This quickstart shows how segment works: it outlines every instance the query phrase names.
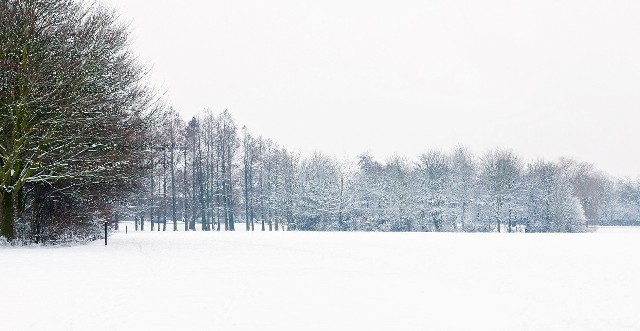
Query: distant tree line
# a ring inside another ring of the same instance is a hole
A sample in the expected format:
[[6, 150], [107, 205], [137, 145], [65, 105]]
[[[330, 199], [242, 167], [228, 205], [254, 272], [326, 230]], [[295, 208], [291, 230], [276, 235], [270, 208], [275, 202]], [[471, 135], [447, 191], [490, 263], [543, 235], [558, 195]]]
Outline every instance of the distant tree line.
[[147, 161], [150, 171], [145, 183], [145, 190], [137, 195], [136, 226], [143, 229], [146, 221], [152, 229], [165, 230], [168, 219], [175, 231], [179, 224], [186, 230], [235, 230], [236, 224], [243, 224], [246, 230], [361, 231], [418, 231], [583, 232], [593, 225], [634, 223], [640, 220], [640, 180], [617, 179], [595, 169], [593, 165], [564, 158], [556, 162], [540, 161], [525, 164], [519, 156], [508, 150], [494, 150], [477, 157], [461, 146], [452, 152], [428, 151], [414, 161], [396, 157], [381, 163], [368, 154], [362, 154], [353, 162], [342, 162], [320, 153], [305, 157], [289, 151], [267, 138], [253, 136], [245, 127], [239, 129], [227, 110], [217, 115], [208, 110], [184, 123], [173, 109], [164, 126], [158, 129], [161, 143]]

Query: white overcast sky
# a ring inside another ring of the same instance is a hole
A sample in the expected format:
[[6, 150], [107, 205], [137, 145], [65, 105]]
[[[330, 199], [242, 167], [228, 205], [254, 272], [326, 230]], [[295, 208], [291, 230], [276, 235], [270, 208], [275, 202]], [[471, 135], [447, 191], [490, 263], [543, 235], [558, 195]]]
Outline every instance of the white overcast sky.
[[122, 20], [131, 24], [133, 48], [141, 60], [151, 66], [153, 83], [166, 91], [169, 102], [187, 118], [208, 107], [217, 112], [228, 108], [239, 125], [246, 125], [250, 131], [270, 138], [292, 150], [307, 152], [318, 150], [340, 158], [353, 157], [367, 150], [382, 161], [394, 154], [412, 158], [430, 149], [449, 150], [462, 143], [478, 155], [493, 147], [512, 148], [527, 160], [568, 156], [593, 163], [615, 176], [640, 176], [640, 0], [492, 0], [478, 1], [444, 0], [398, 1], [294, 0], [288, 1], [102, 0], [108, 5], [116, 8]]

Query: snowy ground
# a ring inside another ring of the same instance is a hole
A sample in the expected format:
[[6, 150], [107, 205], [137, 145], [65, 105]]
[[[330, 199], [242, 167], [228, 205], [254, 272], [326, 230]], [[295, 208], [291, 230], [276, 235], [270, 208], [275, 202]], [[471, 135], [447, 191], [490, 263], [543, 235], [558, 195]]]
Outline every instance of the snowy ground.
[[640, 330], [640, 229], [607, 228], [590, 234], [325, 233], [273, 232], [134, 232], [114, 234], [106, 247], [100, 242], [69, 248], [0, 248], [0, 312], [1, 330], [480, 330]]

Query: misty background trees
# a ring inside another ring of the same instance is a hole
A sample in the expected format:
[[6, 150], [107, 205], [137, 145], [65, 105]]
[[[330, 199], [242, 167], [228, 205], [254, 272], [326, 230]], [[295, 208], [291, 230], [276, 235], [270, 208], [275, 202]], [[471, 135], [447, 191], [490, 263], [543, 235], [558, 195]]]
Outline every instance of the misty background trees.
[[119, 220], [133, 220], [137, 231], [177, 231], [234, 231], [238, 223], [249, 231], [426, 231], [581, 232], [597, 224], [631, 224], [640, 220], [640, 179], [616, 179], [596, 169], [593, 165], [569, 159], [526, 162], [512, 150], [496, 149], [477, 156], [461, 146], [452, 151], [427, 150], [414, 161], [398, 155], [382, 162], [366, 152], [352, 160], [339, 160], [319, 152], [307, 156], [289, 150], [268, 138], [252, 135], [247, 127], [239, 127], [227, 110], [219, 113], [207, 110], [185, 122], [176, 109], [159, 104], [157, 95], [145, 83], [145, 72], [128, 49], [126, 28], [117, 22], [115, 13], [99, 6], [86, 6], [71, 0], [7, 0], [0, 4], [0, 237], [39, 242], [99, 237], [99, 223], [107, 219], [117, 228]]
[[[151, 224], [150, 229], [164, 229], [164, 218], [183, 221], [186, 230], [234, 230], [234, 224], [240, 224], [248, 231], [298, 230], [303, 231], [418, 231], [585, 232], [590, 226], [612, 224], [636, 224], [640, 218], [640, 180], [614, 178], [598, 170], [591, 164], [563, 158], [555, 162], [540, 160], [526, 163], [514, 151], [501, 149], [492, 150], [477, 156], [462, 146], [450, 151], [429, 150], [414, 160], [395, 156], [382, 163], [366, 152], [353, 160], [339, 160], [318, 152], [308, 155], [292, 152], [267, 138], [252, 135], [246, 127], [239, 129], [227, 110], [217, 114], [207, 110], [185, 123], [174, 116], [169, 131], [165, 130], [166, 142], [160, 155], [175, 155], [153, 163], [158, 170], [146, 182], [143, 204], [137, 208], [160, 225]], [[171, 180], [171, 194], [166, 194], [162, 184]], [[161, 206], [184, 206], [169, 213]], [[173, 162], [164, 167], [162, 162]]]

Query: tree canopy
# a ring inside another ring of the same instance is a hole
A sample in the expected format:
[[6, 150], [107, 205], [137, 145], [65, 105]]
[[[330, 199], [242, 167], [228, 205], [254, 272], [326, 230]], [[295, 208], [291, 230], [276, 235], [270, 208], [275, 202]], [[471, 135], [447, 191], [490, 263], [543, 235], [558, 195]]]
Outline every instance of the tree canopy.
[[[20, 222], [21, 236], [39, 236], [43, 230], [43, 221], [62, 211], [78, 220], [83, 214], [88, 221], [89, 215], [106, 211], [107, 201], [117, 199], [136, 187], [142, 167], [141, 161], [149, 143], [149, 131], [160, 114], [153, 92], [145, 83], [145, 72], [128, 48], [128, 33], [125, 26], [117, 22], [114, 12], [99, 6], [88, 6], [69, 0], [9, 0], [0, 2], [0, 185], [2, 205], [0, 221], [0, 235], [10, 239], [16, 238], [16, 221]], [[62, 228], [58, 221], [54, 228]]]

